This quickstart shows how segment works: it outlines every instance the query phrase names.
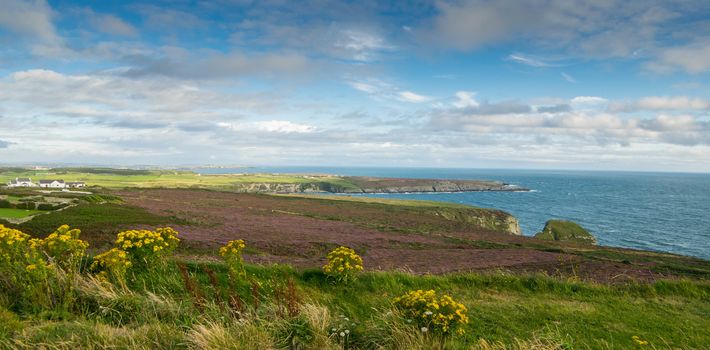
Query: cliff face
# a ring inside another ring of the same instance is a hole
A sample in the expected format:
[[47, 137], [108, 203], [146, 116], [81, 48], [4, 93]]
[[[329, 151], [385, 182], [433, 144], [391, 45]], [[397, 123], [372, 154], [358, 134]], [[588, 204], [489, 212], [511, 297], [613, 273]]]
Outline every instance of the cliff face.
[[539, 239], [559, 241], [569, 241], [586, 244], [596, 244], [596, 238], [588, 231], [576, 223], [571, 221], [555, 220], [548, 220], [542, 231], [536, 234], [535, 237]]
[[231, 189], [236, 192], [257, 193], [263, 192], [264, 193], [305, 193], [328, 192], [327, 187], [320, 183], [306, 183], [302, 184], [294, 183], [242, 183], [238, 184], [235, 184]]
[[493, 209], [471, 208], [436, 208], [436, 215], [441, 216], [449, 220], [469, 223], [490, 230], [513, 235], [521, 235], [521, 232], [518, 220], [513, 216], [503, 211]]

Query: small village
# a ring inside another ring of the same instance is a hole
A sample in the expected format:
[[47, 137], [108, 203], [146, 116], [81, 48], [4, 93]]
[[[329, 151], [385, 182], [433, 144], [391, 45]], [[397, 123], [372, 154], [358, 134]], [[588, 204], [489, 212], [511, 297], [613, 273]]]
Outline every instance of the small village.
[[47, 179], [39, 180], [37, 183], [33, 182], [31, 178], [15, 178], [14, 180], [10, 180], [7, 184], [7, 187], [29, 187], [52, 188], [62, 189], [75, 188], [81, 188], [86, 186], [85, 182], [78, 181], [74, 182], [66, 182], [61, 179]]

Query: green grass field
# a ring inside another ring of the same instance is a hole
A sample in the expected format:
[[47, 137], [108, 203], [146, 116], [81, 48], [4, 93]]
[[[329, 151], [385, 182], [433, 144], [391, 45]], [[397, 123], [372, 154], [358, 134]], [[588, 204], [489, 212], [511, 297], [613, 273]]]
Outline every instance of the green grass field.
[[202, 175], [189, 171], [100, 169], [88, 168], [63, 168], [48, 170], [28, 170], [13, 168], [0, 169], [0, 183], [4, 183], [17, 177], [28, 177], [36, 181], [40, 179], [62, 179], [66, 181], [83, 181], [89, 186], [97, 186], [109, 188], [117, 188], [136, 187], [140, 188], [153, 187], [175, 187], [180, 188], [193, 187], [216, 188], [227, 189], [236, 185], [255, 183], [294, 184], [305, 184], [323, 182], [344, 187], [353, 187], [351, 183], [339, 177], [333, 176], [319, 176], [263, 174]]
[[12, 219], [23, 218], [43, 212], [36, 210], [29, 210], [9, 208], [0, 208], [0, 218], [10, 218]]

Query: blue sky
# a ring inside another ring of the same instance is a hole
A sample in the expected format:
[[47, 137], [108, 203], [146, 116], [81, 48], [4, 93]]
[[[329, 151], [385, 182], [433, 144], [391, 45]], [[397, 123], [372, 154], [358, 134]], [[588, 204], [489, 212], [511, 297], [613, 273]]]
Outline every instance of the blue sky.
[[483, 0], [386, 2], [380, 1], [155, 1], [151, 2], [0, 0], [0, 163], [52, 163], [188, 165], [202, 164], [487, 167], [621, 170], [710, 171], [710, 4], [706, 1], [642, 1]]

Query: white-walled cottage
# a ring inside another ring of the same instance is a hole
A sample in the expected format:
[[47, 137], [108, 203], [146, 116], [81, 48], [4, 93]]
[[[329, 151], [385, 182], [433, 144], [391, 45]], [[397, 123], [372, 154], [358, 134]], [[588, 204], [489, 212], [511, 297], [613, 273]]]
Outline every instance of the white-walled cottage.
[[7, 185], [9, 187], [32, 187], [37, 186], [31, 180], [31, 178], [15, 178], [15, 179], [8, 182]]
[[66, 188], [67, 186], [63, 179], [62, 181], [61, 179], [59, 180], [40, 180], [39, 182], [39, 186], [45, 188]]

